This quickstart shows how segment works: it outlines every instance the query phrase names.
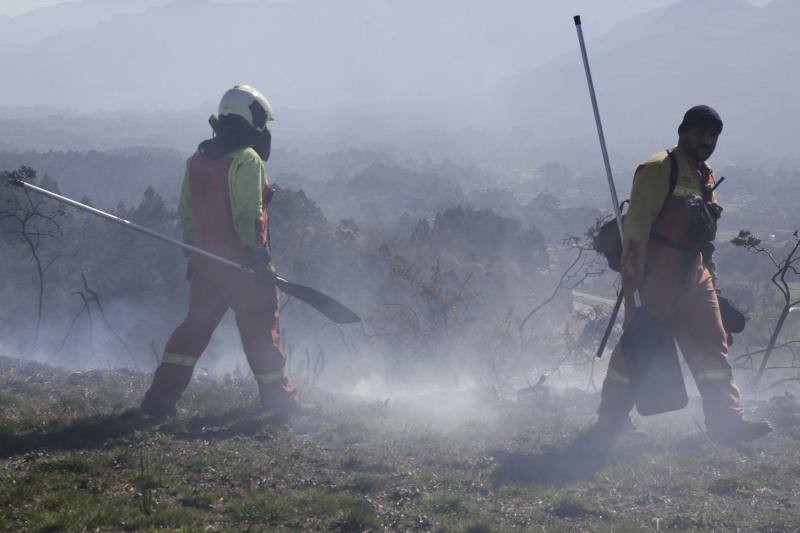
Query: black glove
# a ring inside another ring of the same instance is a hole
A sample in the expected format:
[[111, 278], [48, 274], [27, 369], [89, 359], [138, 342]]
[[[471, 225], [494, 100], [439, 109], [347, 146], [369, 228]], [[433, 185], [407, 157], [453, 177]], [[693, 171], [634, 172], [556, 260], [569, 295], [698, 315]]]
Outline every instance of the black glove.
[[745, 314], [739, 309], [728, 299], [718, 294], [717, 295], [721, 318], [726, 331], [733, 333], [740, 333], [745, 329], [747, 318]]
[[745, 327], [747, 319], [746, 315], [727, 298], [722, 296], [717, 288], [717, 295], [721, 318], [727, 335], [727, 345], [731, 347], [734, 343], [733, 333], [739, 333], [743, 331]]
[[277, 273], [275, 268], [271, 260], [271, 253], [265, 248], [257, 248], [252, 250], [253, 265], [255, 272], [257, 282], [261, 284], [274, 284]]
[[691, 193], [686, 197], [686, 201], [688, 222], [688, 233], [689, 241], [696, 246], [708, 242], [716, 240], [717, 222], [721, 215], [723, 208], [717, 204], [705, 201], [699, 194]]

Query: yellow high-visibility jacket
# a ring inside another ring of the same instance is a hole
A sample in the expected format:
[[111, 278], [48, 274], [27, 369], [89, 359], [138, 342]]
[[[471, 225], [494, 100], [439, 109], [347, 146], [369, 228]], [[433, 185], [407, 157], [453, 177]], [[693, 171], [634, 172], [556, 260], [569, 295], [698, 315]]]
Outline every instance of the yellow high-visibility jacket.
[[[704, 163], [699, 167], [688, 160], [675, 148], [671, 149], [677, 154], [678, 170], [676, 187], [667, 203], [671, 165], [667, 151], [658, 152], [638, 167], [635, 173], [630, 199], [630, 207], [624, 219], [622, 269], [623, 277], [639, 280], [643, 280], [648, 254], [648, 243], [651, 231], [664, 208], [677, 206], [679, 210], [683, 199], [690, 193], [702, 194], [702, 185], [714, 183], [713, 173], [708, 165]], [[688, 244], [688, 238], [680, 221], [669, 231], [671, 239], [681, 244]], [[704, 258], [707, 267], [714, 277], [715, 267], [710, 258]], [[711, 201], [716, 202], [716, 193]]]
[[[267, 177], [262, 160], [254, 149], [249, 147], [240, 149], [228, 154], [230, 161], [227, 171], [231, 213], [235, 230], [243, 246], [251, 249], [262, 245], [256, 222], [265, 218], [266, 203], [264, 191], [270, 190]], [[194, 242], [189, 173], [190, 163], [196, 154], [188, 161], [180, 195], [179, 214], [183, 231], [183, 239], [187, 242]]]

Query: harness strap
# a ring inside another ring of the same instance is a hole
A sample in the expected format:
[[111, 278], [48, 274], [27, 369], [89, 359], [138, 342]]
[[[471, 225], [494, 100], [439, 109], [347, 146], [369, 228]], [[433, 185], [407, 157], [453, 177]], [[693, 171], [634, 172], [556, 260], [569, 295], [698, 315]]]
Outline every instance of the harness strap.
[[682, 252], [695, 254], [698, 251], [693, 247], [678, 243], [652, 230], [649, 237], [651, 240], [657, 243]]

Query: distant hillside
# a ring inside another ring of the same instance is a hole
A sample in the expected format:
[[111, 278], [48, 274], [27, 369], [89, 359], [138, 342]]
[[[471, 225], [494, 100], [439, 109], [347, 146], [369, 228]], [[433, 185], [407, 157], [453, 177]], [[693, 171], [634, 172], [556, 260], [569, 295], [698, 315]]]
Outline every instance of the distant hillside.
[[508, 0], [489, 2], [485, 0], [336, 0], [264, 0], [248, 2], [216, 2], [209, 0], [174, 0], [165, 5], [144, 10], [143, 6], [164, 2], [156, 0], [94, 0], [42, 9], [0, 22], [0, 43], [25, 41], [29, 46], [0, 47], [0, 72], [11, 73], [0, 87], [0, 102], [7, 107], [49, 105], [86, 110], [132, 108], [168, 109], [192, 107], [216, 98], [219, 92], [237, 80], [262, 85], [280, 106], [324, 108], [332, 104], [393, 104], [399, 109], [411, 110], [413, 102], [436, 102], [442, 106], [473, 101], [472, 97], [525, 66], [540, 63], [571, 45], [570, 15], [575, 8], [594, 16], [596, 33], [631, 15], [675, 0], [613, 0], [600, 5], [590, 0], [576, 0], [561, 4]]
[[[776, 0], [760, 8], [741, 0], [683, 0], [679, 3], [641, 15], [621, 24], [600, 39], [589, 42], [589, 54], [609, 147], [623, 161], [635, 161], [674, 142], [682, 113], [693, 104], [706, 103], [718, 108], [726, 124], [717, 157], [731, 162], [794, 156], [796, 149], [795, 121], [800, 112], [797, 96], [800, 86], [800, 41], [794, 26], [800, 18], [800, 3], [795, 0]], [[574, 146], [597, 146], [596, 133], [580, 55], [577, 49], [554, 63], [532, 70], [505, 83], [490, 99], [498, 102], [499, 121], [533, 144], [550, 139], [569, 139]], [[591, 27], [591, 20], [584, 20], [584, 26]]]
[[166, 3], [170, 0], [88, 0], [76, 1], [63, 2], [44, 8], [35, 9], [15, 17], [0, 16], [0, 46], [33, 44], [43, 39], [65, 33], [74, 33], [88, 30], [120, 13], [137, 13], [143, 11], [149, 7]]
[[0, 171], [13, 170], [22, 165], [33, 167], [42, 176], [47, 175], [57, 181], [61, 191], [78, 199], [88, 197], [93, 204], [112, 209], [121, 199], [129, 204], [138, 202], [147, 186], [152, 186], [167, 197], [171, 204], [177, 203], [177, 197], [185, 166], [185, 156], [173, 151], [148, 148], [109, 152], [88, 151], [4, 153], [0, 152]]
[[[548, 2], [468, 0], [337, 0], [262, 0], [228, 3], [202, 0], [137, 0], [89, 0], [37, 10], [19, 17], [0, 19], [0, 106], [0, 149], [107, 149], [131, 145], [167, 146], [190, 151], [208, 130], [204, 119], [215, 110], [218, 95], [234, 82], [247, 81], [263, 88], [277, 108], [276, 143], [316, 153], [340, 151], [353, 146], [409, 157], [487, 161], [504, 167], [561, 162], [585, 175], [598, 161], [597, 141], [571, 14], [581, 13], [614, 168], [627, 174], [635, 162], [673, 143], [680, 116], [689, 106], [703, 101], [720, 109], [727, 126], [715, 160], [723, 164], [800, 164], [795, 152], [793, 123], [800, 110], [796, 95], [800, 89], [800, 41], [793, 26], [800, 17], [798, 0], [775, 0], [760, 8], [744, 0], [629, 0]], [[84, 122], [49, 116], [13, 119], [24, 106], [97, 113]], [[31, 36], [28, 45], [4, 45], [2, 40], [17, 31]], [[108, 110], [151, 109], [149, 116], [109, 115]]]

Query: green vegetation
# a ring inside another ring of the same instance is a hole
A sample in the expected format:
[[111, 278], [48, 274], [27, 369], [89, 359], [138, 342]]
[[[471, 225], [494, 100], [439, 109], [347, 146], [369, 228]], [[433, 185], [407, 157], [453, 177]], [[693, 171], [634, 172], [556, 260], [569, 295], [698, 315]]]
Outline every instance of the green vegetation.
[[[85, 386], [107, 412], [87, 406], [62, 411], [56, 408], [61, 400], [79, 397], [69, 386], [70, 373], [0, 357], [0, 389], [15, 391], [16, 402], [0, 414], [4, 437], [0, 442], [0, 529], [12, 531], [149, 530], [366, 530], [519, 531], [544, 530], [627, 531], [653, 530], [694, 531], [742, 530], [791, 531], [800, 526], [800, 453], [794, 425], [800, 416], [800, 403], [786, 396], [754, 405], [759, 415], [773, 420], [778, 429], [764, 440], [732, 450], [713, 445], [691, 421], [699, 415], [695, 404], [685, 413], [638, 421], [651, 435], [623, 441], [610, 463], [593, 476], [543, 470], [551, 449], [563, 445], [591, 420], [595, 395], [543, 393], [540, 405], [504, 400], [483, 406], [483, 418], [449, 429], [409, 418], [411, 404], [398, 399], [376, 412], [370, 404], [328, 395], [309, 387], [303, 389], [310, 408], [287, 424], [271, 420], [241, 398], [251, 393], [246, 382], [205, 380], [193, 385], [176, 419], [161, 423], [144, 420], [132, 410], [146, 383], [142, 376], [126, 372], [96, 372], [98, 387]], [[40, 393], [39, 382], [62, 390], [57, 398]], [[473, 393], [453, 393], [447, 400], [469, 402]], [[200, 407], [199, 398], [218, 398], [213, 410]], [[430, 416], [437, 416], [434, 402], [428, 406]], [[544, 411], [563, 413], [558, 421]]]
[[[608, 312], [584, 303], [578, 310], [567, 289], [552, 293], [575, 251], [559, 246], [568, 233], [580, 235], [601, 212], [579, 192], [562, 207], [560, 197], [533, 189], [526, 198], [503, 189], [464, 193], [453, 181], [464, 169], [447, 164], [437, 179], [426, 169], [364, 164], [339, 180], [314, 184], [314, 194], [278, 187], [272, 206], [272, 243], [280, 271], [331, 292], [365, 315], [363, 331], [333, 328], [303, 306], [288, 301], [283, 316], [291, 372], [310, 408], [287, 424], [273, 419], [256, 408], [254, 383], [240, 370], [213, 380], [203, 370], [225, 355], [213, 346], [201, 362], [175, 419], [159, 422], [143, 419], [134, 409], [150, 379], [146, 373], [104, 370], [69, 372], [0, 357], [0, 530], [256, 530], [387, 530], [484, 531], [797, 530], [800, 526], [800, 405], [791, 394], [744, 405], [776, 423], [777, 431], [762, 441], [733, 450], [716, 447], [698, 427], [699, 405], [679, 414], [639, 421], [651, 436], [622, 443], [607, 465], [558, 462], [556, 451], [593, 420], [598, 398], [587, 378], [603, 376], [592, 355]], [[19, 274], [0, 281], [0, 292], [12, 302], [0, 315], [0, 338], [47, 361], [77, 368], [131, 366], [132, 360], [115, 337], [98, 327], [99, 316], [76, 315], [81, 271], [104, 299], [112, 325], [125, 324], [123, 334], [142, 369], [154, 367], [160, 343], [185, 311], [184, 260], [177, 251], [73, 212], [58, 220], [64, 235], [42, 242], [45, 262], [61, 257], [48, 272], [41, 344], [32, 346], [37, 277], [16, 267], [31, 259], [17, 237], [3, 232], [0, 265]], [[725, 242], [719, 247], [723, 293], [747, 305], [751, 321], [731, 352], [738, 371], [750, 371], [760, 355], [741, 357], [742, 351], [766, 344], [777, 301], [761, 263]], [[176, 213], [154, 187], [133, 204], [117, 206], [116, 213], [167, 234], [178, 235]], [[324, 393], [314, 387], [319, 377], [344, 389], [374, 375], [385, 375], [385, 399], [364, 401]], [[786, 367], [773, 375], [797, 380], [797, 355], [789, 344], [771, 362]], [[589, 276], [585, 268], [572, 273], [588, 293], [608, 296], [609, 280]], [[579, 377], [586, 390], [556, 390], [536, 377]], [[388, 391], [430, 390], [429, 383], [456, 389], [406, 401]], [[797, 339], [797, 322], [789, 322], [781, 342]], [[178, 189], [176, 176], [155, 184], [163, 191]], [[732, 213], [731, 225], [753, 210], [743, 205]], [[782, 230], [769, 241], [783, 247], [789, 236]], [[542, 303], [526, 328], [519, 321]], [[3, 188], [3, 201], [20, 192]], [[464, 393], [465, 381], [482, 384]]]

